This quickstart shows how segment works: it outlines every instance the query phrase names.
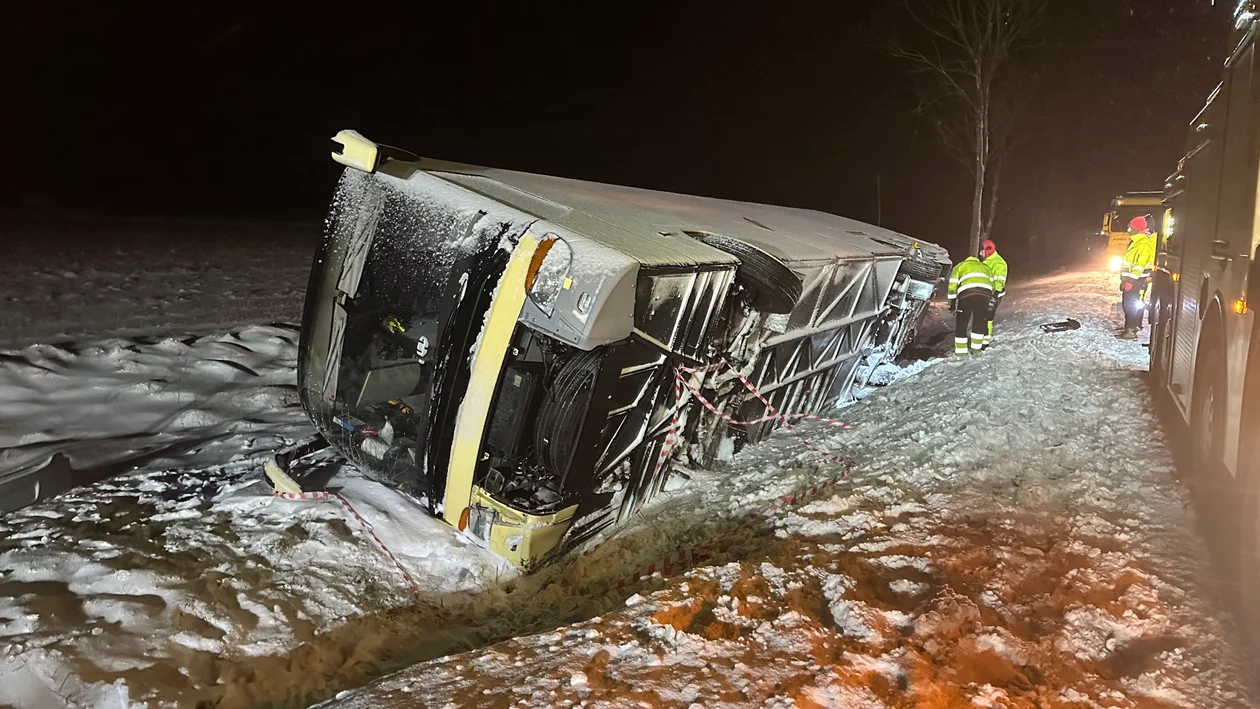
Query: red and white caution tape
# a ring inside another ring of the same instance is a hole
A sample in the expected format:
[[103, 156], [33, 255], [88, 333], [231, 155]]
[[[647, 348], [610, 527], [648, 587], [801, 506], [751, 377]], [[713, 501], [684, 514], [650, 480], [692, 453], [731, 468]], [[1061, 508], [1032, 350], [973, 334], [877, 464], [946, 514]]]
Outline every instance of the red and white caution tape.
[[339, 502], [352, 517], [357, 520], [365, 532], [394, 564], [410, 588], [414, 595], [419, 596], [419, 589], [413, 578], [397, 558], [376, 534], [369, 523], [364, 519], [344, 497], [336, 493], [325, 491], [314, 491], [298, 493], [292, 493], [276, 490], [275, 495], [283, 499], [308, 501], [333, 500]]
[[[744, 421], [737, 420], [728, 414], [719, 410], [715, 405], [702, 395], [699, 389], [683, 378], [680, 372], [674, 375], [706, 409], [731, 425], [744, 426], [754, 425], [785, 418], [793, 420], [815, 420], [839, 428], [851, 428], [850, 424], [834, 419], [820, 416], [813, 414], [785, 414], [781, 416], [773, 413], [754, 420]], [[745, 384], [755, 393], [757, 392], [744, 380]]]
[[795, 430], [788, 418], [778, 411], [762, 393], [737, 369], [723, 358], [722, 363], [726, 365], [753, 395], [757, 397], [766, 407], [768, 412], [778, 418], [786, 430], [803, 443], [806, 447], [833, 462], [842, 464], [846, 462], [844, 458], [823, 450], [812, 443]]
[[[778, 411], [750, 381], [725, 359], [718, 363], [698, 368], [680, 366], [675, 373], [674, 396], [670, 427], [655, 470], [657, 474], [670, 456], [677, 433], [679, 411], [681, 407], [681, 387], [685, 387], [707, 410], [733, 425], [749, 425], [774, 420], [780, 421], [788, 431], [807, 447], [830, 461], [844, 466], [841, 472], [796, 494], [779, 497], [760, 513], [749, 520], [707, 541], [688, 547], [681, 547], [662, 558], [609, 585], [603, 594], [619, 593], [638, 584], [642, 579], [660, 572], [668, 575], [691, 566], [696, 557], [712, 553], [727, 539], [763, 523], [764, 519], [828, 490], [845, 478], [855, 465], [854, 461], [823, 450], [806, 439], [791, 426], [791, 419], [815, 419], [834, 426], [848, 428], [847, 424], [836, 420], [809, 414], [784, 414]], [[769, 415], [755, 421], [741, 422], [721, 411], [681, 375], [696, 374], [711, 371], [720, 367], [726, 367], [732, 370], [743, 385], [766, 406]], [[601, 545], [597, 545], [581, 554], [586, 557]]]
[[673, 390], [674, 394], [670, 425], [656, 465], [654, 469], [653, 480], [658, 475], [672, 453], [677, 435], [681, 394], [680, 378], [676, 375]]

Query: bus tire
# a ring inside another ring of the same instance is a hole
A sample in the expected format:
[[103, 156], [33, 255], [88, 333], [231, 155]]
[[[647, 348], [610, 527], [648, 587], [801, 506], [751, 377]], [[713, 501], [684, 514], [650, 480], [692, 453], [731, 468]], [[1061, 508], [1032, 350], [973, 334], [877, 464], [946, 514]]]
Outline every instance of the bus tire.
[[[1260, 437], [1243, 435], [1240, 444], [1238, 498], [1241, 502], [1238, 528], [1239, 554], [1238, 561], [1240, 598], [1239, 602], [1245, 631], [1253, 646], [1260, 646]], [[1260, 424], [1260, 326], [1253, 329], [1244, 384], [1240, 430], [1255, 431]]]
[[1232, 482], [1224, 467], [1224, 437], [1226, 393], [1224, 371], [1224, 353], [1219, 320], [1209, 315], [1209, 326], [1204, 328], [1196, 359], [1189, 425], [1189, 457], [1191, 482], [1215, 516], [1231, 504]]
[[942, 276], [943, 266], [938, 262], [908, 258], [903, 260], [899, 268], [899, 273], [908, 275], [912, 279], [935, 285]]
[[739, 258], [740, 263], [735, 280], [752, 292], [752, 306], [765, 313], [783, 314], [791, 312], [800, 300], [803, 290], [802, 281], [789, 267], [777, 258], [744, 241], [717, 234], [706, 233], [699, 237], [702, 243]]

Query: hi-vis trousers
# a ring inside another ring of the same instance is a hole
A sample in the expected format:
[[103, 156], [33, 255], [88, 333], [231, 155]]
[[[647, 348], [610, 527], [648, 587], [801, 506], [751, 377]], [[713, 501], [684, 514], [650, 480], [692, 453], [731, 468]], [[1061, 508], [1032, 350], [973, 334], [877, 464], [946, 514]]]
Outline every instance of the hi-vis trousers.
[[960, 355], [979, 352], [984, 345], [988, 332], [990, 301], [991, 291], [978, 289], [966, 292], [959, 296], [956, 313], [955, 354]]

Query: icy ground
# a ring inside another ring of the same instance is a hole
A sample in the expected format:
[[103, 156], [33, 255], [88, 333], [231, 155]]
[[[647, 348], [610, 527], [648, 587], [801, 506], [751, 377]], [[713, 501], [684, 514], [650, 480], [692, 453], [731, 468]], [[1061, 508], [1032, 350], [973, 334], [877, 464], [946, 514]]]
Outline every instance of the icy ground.
[[[862, 401], [842, 411], [854, 430], [801, 425], [806, 436], [858, 464], [839, 490], [708, 547], [690, 567], [621, 592], [616, 583], [678, 547], [707, 541], [752, 518], [779, 496], [799, 491], [837, 472], [786, 434], [741, 452], [726, 469], [699, 473], [655, 502], [623, 532], [572, 562], [523, 578], [417, 508], [415, 502], [329, 459], [330, 488], [338, 490], [418, 584], [414, 593], [353, 513], [334, 501], [279, 501], [259, 479], [258, 455], [310, 434], [293, 397], [294, 331], [280, 326], [235, 328], [228, 334], [149, 337], [11, 350], [0, 357], [4, 465], [55, 451], [99, 462], [133, 454], [148, 457], [141, 469], [0, 518], [0, 707], [304, 706], [350, 689], [338, 702], [351, 707], [578, 704], [739, 706], [1250, 707], [1237, 641], [1211, 590], [1205, 552], [1148, 405], [1144, 348], [1111, 337], [1115, 290], [1106, 275], [1078, 274], [1027, 285], [1008, 298], [995, 349], [976, 361], [932, 361], [878, 373]], [[1081, 319], [1080, 331], [1045, 336], [1035, 325], [1067, 315]], [[401, 670], [362, 691], [352, 688]]]
[[[994, 349], [975, 360], [942, 362], [844, 412], [857, 428], [831, 435], [812, 429], [828, 448], [856, 458], [857, 468], [838, 494], [779, 515], [763, 534], [733, 541], [729, 555], [664, 578], [595, 618], [418, 665], [333, 702], [337, 707], [540, 706], [1123, 707], [1252, 707], [1244, 677], [1249, 674], [1231, 623], [1218, 608], [1185, 490], [1177, 484], [1142, 375], [1147, 354], [1139, 344], [1113, 338], [1114, 284], [1100, 274], [1056, 277], [1018, 289], [1008, 300]], [[734, 462], [751, 479], [773, 487], [787, 465], [764, 469], [751, 451]], [[1083, 322], [1080, 331], [1044, 335], [1036, 325], [1070, 315]], [[754, 507], [738, 492], [727, 497], [731, 509]], [[764, 447], [786, 453], [790, 443], [782, 438]]]

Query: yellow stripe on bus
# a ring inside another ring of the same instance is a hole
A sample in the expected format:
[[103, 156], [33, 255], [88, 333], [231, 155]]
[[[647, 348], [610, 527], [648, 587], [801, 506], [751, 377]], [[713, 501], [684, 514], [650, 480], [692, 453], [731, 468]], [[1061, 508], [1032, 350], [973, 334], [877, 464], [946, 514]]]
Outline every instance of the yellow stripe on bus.
[[454, 439], [447, 474], [442, 516], [451, 525], [458, 526], [461, 514], [469, 505], [472, 493], [473, 479], [491, 403], [510, 340], [527, 296], [525, 282], [530, 262], [540, 243], [536, 237], [527, 232], [514, 250], [493, 298], [471, 369], [469, 384], [456, 418]]

